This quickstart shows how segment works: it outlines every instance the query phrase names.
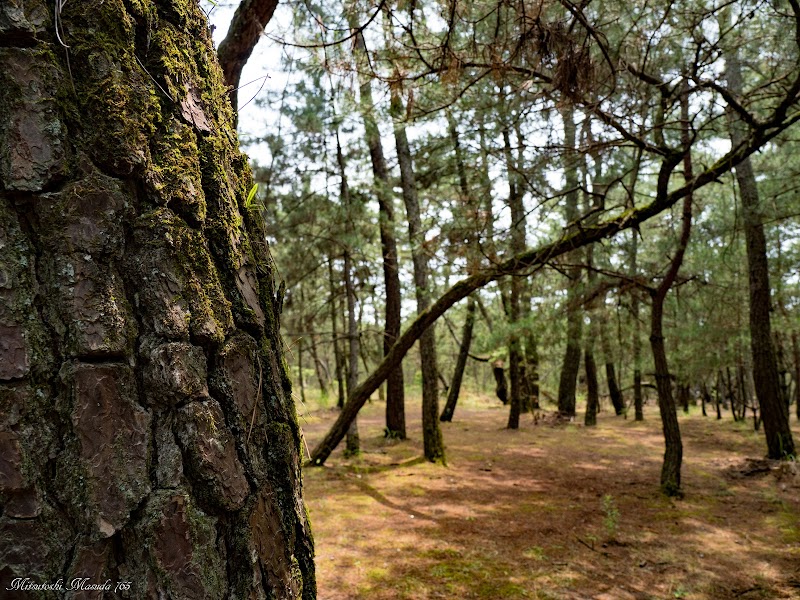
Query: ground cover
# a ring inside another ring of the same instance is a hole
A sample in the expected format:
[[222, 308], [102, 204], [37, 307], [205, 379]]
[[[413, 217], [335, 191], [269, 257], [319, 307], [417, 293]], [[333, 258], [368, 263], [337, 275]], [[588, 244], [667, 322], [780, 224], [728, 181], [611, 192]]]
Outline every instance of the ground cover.
[[[684, 599], [800, 599], [800, 465], [763, 462], [766, 445], [750, 424], [702, 416], [697, 409], [679, 419], [684, 439], [683, 500], [666, 499], [657, 490], [663, 445], [657, 408], [649, 406], [643, 423], [601, 412], [596, 429], [576, 424], [558, 424], [546, 413], [524, 416], [519, 431], [506, 430], [507, 409], [487, 396], [468, 395], [458, 408], [453, 423], [443, 424], [448, 466], [422, 463], [418, 399], [408, 399], [409, 441], [399, 442], [383, 438], [383, 404], [370, 402], [358, 417], [363, 450], [358, 458], [344, 459], [339, 448], [323, 468], [305, 469], [305, 494], [315, 538], [319, 600], [368, 599], [483, 599], [528, 598], [570, 600]], [[308, 445], [313, 447], [336, 417], [335, 409], [305, 410], [300, 419]]]

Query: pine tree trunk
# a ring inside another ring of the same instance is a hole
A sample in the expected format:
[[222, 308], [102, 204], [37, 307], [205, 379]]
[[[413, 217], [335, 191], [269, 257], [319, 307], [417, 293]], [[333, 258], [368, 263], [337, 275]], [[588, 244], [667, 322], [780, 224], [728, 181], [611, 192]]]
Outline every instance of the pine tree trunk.
[[584, 423], [587, 426], [594, 426], [597, 422], [597, 414], [599, 407], [599, 394], [597, 372], [591, 341], [587, 340], [587, 346], [585, 350], [584, 361], [586, 374], [587, 390], [587, 402]]
[[[391, 98], [391, 107], [394, 120], [394, 131], [398, 160], [400, 168], [402, 193], [408, 219], [418, 314], [426, 311], [432, 301], [429, 287], [428, 262], [424, 249], [425, 234], [423, 229], [411, 154], [404, 124], [399, 120], [403, 112], [402, 102], [398, 90], [394, 87]], [[432, 325], [420, 336], [419, 343], [421, 363], [422, 391], [422, 418], [424, 457], [431, 462], [445, 462], [445, 457], [443, 441], [438, 419], [438, 377], [435, 329]]]
[[[521, 289], [523, 282], [521, 276], [515, 276], [510, 278], [510, 290], [508, 306], [508, 314], [511, 331], [508, 344], [509, 358], [510, 408], [507, 426], [510, 429], [518, 429], [522, 400], [522, 387], [523, 379], [521, 371], [522, 363], [522, 347], [517, 329], [521, 314]], [[522, 193], [517, 171], [517, 167], [513, 158], [509, 130], [505, 128], [503, 133], [506, 174], [509, 185], [509, 192], [508, 203], [510, 209], [512, 222], [511, 227], [511, 254], [517, 254], [525, 250], [525, 214], [522, 199]]]
[[[448, 422], [452, 420], [460, 392], [463, 376], [470, 350], [475, 319], [476, 296], [469, 296], [467, 302], [467, 311], [457, 360], [446, 403], [439, 420], [443, 422]], [[453, 148], [459, 182], [460, 200], [464, 209], [466, 221], [473, 221], [477, 224], [479, 213], [474, 197], [470, 190], [467, 178], [467, 171], [461, 150], [461, 146], [456, 122], [451, 113], [447, 112], [448, 128]], [[476, 232], [469, 230], [467, 234], [467, 275], [473, 274], [479, 265], [480, 249], [478, 245], [478, 236]]]
[[62, 3], [64, 50], [36, 0], [19, 0], [19, 21], [0, 23], [0, 146], [14, 150], [0, 159], [0, 265], [11, 286], [0, 287], [0, 444], [3, 456], [0, 480], [2, 565], [0, 587], [6, 591], [13, 576], [46, 582], [77, 577], [130, 582], [129, 598], [315, 598], [313, 544], [301, 493], [301, 438], [279, 334], [282, 291], [276, 288], [258, 209], [244, 206], [252, 180], [231, 126], [233, 116], [204, 15], [196, 3], [145, 3], [96, 0]]
[[343, 372], [344, 370], [342, 353], [339, 345], [338, 316], [335, 288], [335, 282], [333, 270], [333, 259], [329, 257], [328, 264], [330, 295], [330, 301], [329, 303], [332, 328], [333, 346], [335, 366], [335, 374], [337, 382], [337, 406], [339, 409], [343, 408], [346, 396]]
[[793, 366], [794, 370], [794, 397], [796, 416], [797, 420], [800, 421], [800, 337], [797, 332], [793, 332], [792, 335]]
[[[575, 266], [567, 270], [570, 280], [568, 285], [566, 305], [567, 319], [566, 348], [561, 370], [558, 393], [558, 411], [561, 416], [570, 418], [576, 415], [576, 392], [577, 380], [580, 364], [583, 311], [579, 303], [580, 267]], [[576, 155], [576, 126], [574, 120], [574, 109], [566, 106], [562, 111], [565, 133], [565, 146], [566, 204], [565, 215], [568, 228], [578, 218], [578, 165]]]
[[457, 403], [470, 348], [475, 318], [475, 300], [471, 295], [467, 301], [467, 312], [463, 329], [462, 334], [461, 342], [454, 372], [449, 390], [447, 401], [440, 417], [440, 421], [445, 422], [451, 422]]
[[654, 368], [663, 433], [665, 441], [665, 450], [661, 474], [661, 488], [665, 494], [672, 496], [680, 494], [682, 454], [682, 444], [675, 403], [673, 397], [671, 379], [669, 371], [663, 334], [663, 305], [667, 289], [661, 294], [654, 295], [651, 312], [650, 342], [654, 361]]
[[[360, 349], [359, 331], [356, 316], [356, 300], [350, 252], [349, 248], [344, 251], [344, 276], [348, 323], [348, 357], [347, 396], [358, 386], [358, 364]], [[346, 437], [345, 456], [356, 456], [360, 451], [360, 438], [358, 430], [357, 418], [354, 418], [349, 425]]]
[[527, 380], [527, 387], [530, 393], [530, 410], [538, 410], [540, 407], [539, 364], [539, 357], [537, 341], [533, 333], [529, 333], [525, 339], [525, 376]]
[[617, 416], [622, 415], [625, 411], [625, 403], [617, 381], [616, 372], [611, 349], [607, 334], [605, 317], [600, 324], [600, 337], [605, 359], [605, 370], [608, 390], [612, 405]]
[[498, 399], [505, 405], [508, 403], [508, 388], [503, 364], [502, 360], [498, 360], [493, 363], [492, 367], [493, 375], [495, 379], [495, 392]]
[[[354, 50], [359, 78], [360, 107], [365, 129], [366, 141], [370, 155], [379, 210], [379, 226], [382, 254], [385, 291], [385, 324], [383, 340], [384, 357], [401, 333], [401, 295], [394, 213], [388, 169], [386, 163], [379, 129], [375, 120], [371, 81], [367, 73], [369, 69], [366, 58], [366, 48], [363, 37], [360, 33], [356, 36]], [[400, 439], [406, 439], [403, 372], [399, 365], [390, 374], [386, 381], [386, 428], [388, 435]], [[348, 16], [352, 30], [358, 30], [359, 26], [357, 16], [352, 13]]]
[[[795, 455], [795, 447], [788, 419], [788, 412], [781, 398], [777, 361], [772, 341], [770, 314], [771, 300], [766, 241], [756, 180], [750, 159], [746, 158], [736, 166], [735, 173], [740, 192], [747, 253], [749, 284], [749, 317], [753, 370], [756, 394], [761, 410], [769, 457], [775, 459], [785, 459]], [[726, 75], [731, 92], [737, 96], [741, 95], [743, 86], [740, 61], [736, 49], [726, 52]], [[744, 126], [733, 113], [731, 119], [731, 142], [734, 147], [744, 142], [746, 137]]]

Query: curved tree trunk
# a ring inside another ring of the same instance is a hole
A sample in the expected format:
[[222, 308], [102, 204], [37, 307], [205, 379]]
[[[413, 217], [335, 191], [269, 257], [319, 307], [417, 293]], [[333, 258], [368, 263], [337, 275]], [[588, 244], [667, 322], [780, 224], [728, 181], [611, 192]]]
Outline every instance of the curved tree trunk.
[[[681, 490], [682, 443], [670, 376], [663, 331], [663, 312], [664, 302], [680, 270], [691, 233], [693, 202], [693, 194], [691, 190], [684, 199], [682, 207], [681, 234], [675, 254], [661, 284], [651, 294], [652, 298], [650, 340], [654, 363], [654, 368], [662, 428], [665, 441], [665, 450], [661, 474], [661, 489], [667, 496], [679, 496]], [[689, 116], [688, 111], [689, 103], [688, 84], [684, 80], [681, 101], [681, 141], [684, 146], [684, 156], [674, 156], [675, 166], [682, 157], [685, 181], [693, 180], [693, 167], [690, 150]], [[663, 193], [668, 183], [668, 176], [659, 176], [659, 193]], [[665, 167], [671, 163], [666, 161], [662, 167], [662, 174], [672, 172]]]
[[226, 83], [230, 89], [230, 98], [234, 113], [234, 127], [236, 126], [238, 106], [238, 91], [242, 71], [264, 31], [278, 5], [278, 0], [241, 0], [230, 23], [227, 35], [219, 45], [217, 54]]
[[15, 149], [0, 160], [0, 269], [11, 286], [0, 286], [0, 444], [3, 458], [0, 488], [3, 563], [0, 587], [7, 589], [13, 576], [48, 582], [76, 577], [130, 582], [129, 597], [214, 598], [315, 598], [313, 544], [301, 497], [301, 440], [278, 328], [283, 293], [276, 289], [259, 215], [243, 207], [252, 181], [231, 126], [233, 118], [205, 19], [196, 3], [137, 3], [97, 0], [64, 3], [62, 17], [66, 51], [46, 19], [26, 21], [24, 15], [38, 14], [41, 2], [21, 0], [20, 31], [0, 30], [0, 113], [1, 146]]

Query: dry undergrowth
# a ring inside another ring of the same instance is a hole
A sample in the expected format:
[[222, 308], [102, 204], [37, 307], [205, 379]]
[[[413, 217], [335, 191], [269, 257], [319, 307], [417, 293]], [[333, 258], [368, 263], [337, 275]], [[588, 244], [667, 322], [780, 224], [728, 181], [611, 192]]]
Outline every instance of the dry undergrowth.
[[[338, 449], [324, 468], [305, 470], [305, 493], [315, 537], [319, 599], [479, 599], [530, 598], [567, 600], [800, 598], [800, 476], [793, 466], [776, 468], [759, 461], [766, 449], [763, 440], [745, 425], [694, 414], [680, 417], [684, 441], [684, 500], [668, 500], [657, 492], [662, 446], [657, 410], [651, 407], [643, 424], [602, 412], [594, 430], [571, 424], [557, 426], [525, 416], [519, 431], [506, 431], [507, 410], [487, 398], [469, 397], [457, 409], [454, 422], [443, 426], [449, 467], [422, 463], [418, 403], [409, 402], [410, 440], [400, 443], [382, 438], [382, 403], [371, 402], [358, 417], [364, 454], [346, 461]], [[335, 417], [335, 411], [319, 410], [300, 418], [310, 447], [317, 443]]]

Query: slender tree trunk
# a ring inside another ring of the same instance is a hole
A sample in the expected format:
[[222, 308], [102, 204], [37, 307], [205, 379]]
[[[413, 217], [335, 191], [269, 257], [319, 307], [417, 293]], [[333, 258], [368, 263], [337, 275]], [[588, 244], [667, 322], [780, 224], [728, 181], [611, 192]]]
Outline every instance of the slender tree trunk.
[[[425, 233], [422, 227], [421, 214], [411, 153], [404, 124], [401, 120], [404, 111], [398, 89], [394, 86], [391, 92], [391, 110], [394, 121], [394, 132], [401, 177], [402, 193], [408, 219], [418, 314], [424, 313], [431, 303], [428, 260], [425, 254]], [[419, 341], [422, 383], [422, 420], [424, 455], [427, 460], [433, 462], [446, 462], [442, 435], [438, 419], [438, 402], [437, 363], [435, 329], [432, 325], [421, 336]]]
[[447, 401], [440, 417], [441, 422], [451, 422], [457, 404], [464, 372], [468, 358], [475, 318], [475, 300], [471, 295], [467, 301], [466, 314], [464, 326], [462, 333], [461, 342], [454, 372], [449, 390]]
[[[587, 387], [587, 401], [584, 422], [586, 426], [596, 426], [597, 419], [596, 415], [599, 411], [599, 391], [597, 369], [594, 354], [594, 342], [598, 333], [597, 313], [594, 301], [587, 303], [586, 310], [590, 320], [589, 329], [589, 334], [585, 340], [584, 362]], [[596, 273], [592, 270], [593, 262], [594, 246], [589, 246], [586, 250], [586, 260], [588, 268], [588, 276], [589, 288], [591, 289], [596, 279]]]
[[[474, 296], [469, 296], [467, 302], [467, 311], [456, 364], [448, 395], [447, 401], [440, 417], [440, 421], [447, 422], [451, 421], [455, 410], [460, 392], [464, 371], [467, 361], [471, 344], [475, 318], [476, 301]], [[449, 133], [453, 146], [461, 196], [460, 199], [465, 211], [465, 221], [478, 222], [479, 211], [469, 187], [467, 179], [467, 171], [462, 154], [456, 121], [450, 112], [447, 113]], [[478, 236], [476, 231], [469, 231], [466, 250], [467, 256], [467, 275], [473, 274], [478, 265], [480, 250], [477, 246]]]
[[[638, 290], [634, 290], [631, 301], [633, 324], [633, 336], [632, 345], [634, 365], [634, 380], [633, 384], [634, 394], [634, 401], [635, 421], [644, 421], [641, 376], [642, 352], [641, 341], [640, 300]], [[638, 252], [638, 231], [632, 229], [631, 252], [631, 276], [636, 278], [638, 274], [637, 256]]]
[[325, 373], [324, 366], [319, 356], [318, 347], [318, 341], [317, 334], [313, 333], [309, 336], [310, 344], [310, 349], [315, 368], [315, 372], [319, 387], [321, 396], [323, 399], [327, 399], [328, 395], [327, 382], [327, 377]]
[[504, 365], [502, 360], [497, 360], [492, 365], [492, 370], [496, 385], [495, 386], [495, 392], [498, 399], [505, 405], [508, 403], [508, 388], [505, 374]]
[[610, 398], [616, 415], [622, 415], [625, 411], [625, 404], [623, 396], [617, 381], [614, 358], [608, 338], [605, 317], [600, 324], [600, 338], [605, 359], [605, 369], [608, 389]]
[[[770, 313], [771, 299], [766, 241], [756, 180], [750, 159], [746, 158], [736, 166], [735, 173], [740, 192], [747, 253], [749, 282], [749, 316], [751, 345], [756, 396], [761, 410], [769, 457], [775, 459], [784, 459], [795, 456], [794, 442], [788, 420], [788, 412], [780, 394], [778, 368], [772, 340]], [[730, 90], [738, 98], [744, 91], [738, 49], [726, 51], [726, 76]], [[746, 131], [744, 125], [731, 110], [731, 142], [734, 147], [746, 143]]]
[[345, 400], [344, 378], [343, 373], [344, 369], [342, 353], [339, 344], [339, 340], [337, 308], [334, 272], [333, 271], [333, 258], [329, 258], [328, 263], [330, 298], [330, 315], [332, 327], [333, 345], [335, 368], [335, 374], [337, 382], [337, 389], [338, 393], [337, 406], [339, 409], [343, 408]]
[[539, 357], [537, 341], [535, 335], [531, 332], [525, 337], [525, 376], [527, 379], [527, 385], [530, 392], [530, 408], [537, 411], [540, 407], [539, 364]]
[[[304, 333], [308, 335], [309, 346], [317, 380], [322, 398], [327, 398], [328, 393], [326, 381], [322, 371], [322, 364], [318, 356], [317, 341], [317, 335], [314, 331], [314, 315], [308, 315], [304, 321]], [[300, 300], [302, 305], [305, 305], [305, 297], [302, 285], [300, 288]]]
[[592, 426], [596, 425], [597, 420], [596, 416], [599, 408], [599, 395], [597, 371], [593, 353], [593, 345], [591, 337], [586, 342], [586, 346], [584, 360], [586, 374], [587, 390], [587, 402], [584, 422], [586, 426]]
[[298, 379], [300, 390], [300, 400], [304, 405], [306, 401], [305, 390], [305, 386], [303, 374], [303, 338], [299, 337], [297, 345], [298, 367], [297, 369], [298, 373]]
[[661, 489], [669, 496], [679, 495], [681, 482], [682, 446], [680, 430], [672, 390], [671, 379], [666, 354], [663, 332], [663, 303], [669, 288], [660, 289], [653, 297], [651, 316], [650, 340], [653, 357], [659, 407], [661, 415], [662, 429], [665, 441], [665, 451], [661, 474]]
[[[205, 18], [197, 4], [162, 2], [132, 3], [95, 0], [61, 3], [62, 36], [69, 49], [61, 49], [49, 19], [38, 16], [43, 3], [21, 0], [11, 7], [23, 33], [8, 36], [7, 19], [0, 28], [0, 148], [4, 148], [0, 180], [0, 256], [5, 284], [0, 291], [0, 416], [2, 589], [7, 590], [16, 576], [42, 583], [77, 577], [129, 582], [128, 598], [315, 598], [313, 543], [302, 500], [301, 441], [279, 329], [283, 290], [275, 284], [260, 213], [244, 204], [253, 181], [231, 125], [233, 116]], [[9, 147], [19, 159], [7, 160]]]
[[[567, 293], [566, 308], [567, 316], [566, 349], [561, 369], [558, 393], [558, 411], [561, 416], [572, 418], [576, 412], [576, 387], [580, 363], [583, 311], [579, 301], [580, 294], [579, 290], [581, 269], [578, 265], [568, 270], [569, 281]], [[576, 126], [574, 120], [574, 108], [570, 106], [562, 109], [561, 113], [564, 122], [565, 136], [565, 152], [564, 167], [566, 178], [566, 205], [565, 212], [567, 228], [571, 228], [578, 216], [578, 165], [576, 147]]]
[[[374, 105], [370, 78], [368, 74], [367, 52], [363, 37], [360, 32], [356, 37], [354, 53], [358, 71], [360, 97], [359, 102], [365, 129], [366, 140], [371, 160], [379, 211], [379, 221], [385, 289], [385, 323], [383, 348], [385, 357], [400, 334], [401, 322], [401, 289], [400, 285], [394, 211], [388, 170], [385, 159], [379, 129], [374, 118]], [[386, 427], [387, 435], [400, 439], [406, 439], [403, 374], [402, 367], [398, 366], [390, 374], [386, 381]], [[349, 13], [350, 27], [355, 31], [359, 25], [356, 13]]]
[[[650, 339], [662, 426], [665, 443], [665, 451], [661, 474], [661, 489], [667, 496], [681, 495], [682, 441], [673, 394], [671, 379], [667, 358], [663, 330], [663, 312], [664, 302], [670, 289], [674, 283], [680, 270], [691, 233], [693, 195], [690, 191], [684, 199], [682, 208], [681, 233], [676, 253], [662, 282], [651, 294], [652, 298]], [[693, 177], [693, 170], [690, 150], [688, 109], [689, 105], [688, 85], [684, 80], [681, 101], [681, 140], [684, 147], [683, 164], [685, 181], [691, 181]], [[667, 186], [668, 178], [659, 176], [659, 194]], [[662, 175], [670, 170], [662, 167]], [[670, 162], [665, 162], [664, 166], [668, 166]]]
[[[641, 382], [642, 362], [642, 354], [640, 308], [640, 296], [638, 288], [632, 291], [631, 310], [633, 322], [632, 347], [633, 355], [633, 384], [635, 421], [644, 421], [642, 386]], [[638, 180], [642, 156], [642, 149], [636, 149], [634, 159], [633, 166], [628, 187], [628, 203], [631, 208], [635, 206], [635, 200], [634, 193]], [[632, 229], [630, 247], [630, 276], [635, 280], [638, 276], [638, 245], [640, 232]]]
[[[509, 323], [511, 330], [508, 347], [509, 356], [510, 409], [507, 427], [511, 429], [518, 429], [522, 403], [522, 347], [519, 333], [517, 329], [521, 314], [521, 296], [523, 281], [520, 276], [512, 276], [510, 282], [509, 307]], [[511, 253], [516, 254], [525, 250], [525, 214], [523, 205], [522, 192], [516, 165], [513, 158], [509, 131], [507, 127], [503, 130], [504, 150], [506, 166], [506, 173], [509, 186], [508, 204], [511, 212]]]
[[800, 421], [800, 337], [797, 332], [792, 332], [792, 339], [793, 359], [794, 367], [794, 397], [796, 416], [797, 420]]
[[[348, 350], [347, 375], [347, 396], [356, 388], [358, 381], [358, 361], [360, 350], [360, 344], [358, 326], [356, 315], [356, 299], [351, 252], [349, 245], [345, 245], [343, 253], [343, 273], [345, 288], [345, 297], [347, 312], [347, 328]], [[337, 129], [336, 133], [337, 155], [337, 162], [340, 172], [340, 195], [341, 201], [347, 213], [350, 214], [352, 210], [351, 199], [339, 134]], [[345, 456], [354, 456], [360, 452], [360, 440], [358, 430], [357, 417], [349, 423], [346, 439]], [[349, 241], [353, 236], [352, 220], [348, 219], [347, 231]]]
[[[347, 391], [348, 397], [358, 384], [358, 363], [360, 348], [358, 326], [356, 316], [356, 300], [349, 247], [344, 253], [344, 276], [348, 321], [348, 366]], [[357, 419], [353, 419], [349, 426], [346, 438], [345, 456], [354, 456], [360, 452], [360, 439], [358, 430]]]

